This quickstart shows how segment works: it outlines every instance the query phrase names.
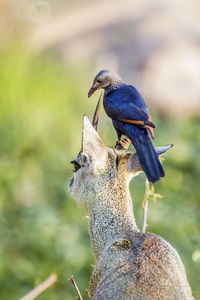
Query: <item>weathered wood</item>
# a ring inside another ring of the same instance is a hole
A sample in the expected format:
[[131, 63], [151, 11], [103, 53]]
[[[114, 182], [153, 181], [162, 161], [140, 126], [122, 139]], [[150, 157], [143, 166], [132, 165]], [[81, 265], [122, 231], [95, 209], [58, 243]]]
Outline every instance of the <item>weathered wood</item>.
[[[89, 212], [89, 228], [92, 247], [95, 258], [95, 264], [93, 273], [90, 282], [90, 291], [91, 299], [96, 300], [124, 299], [145, 300], [159, 299], [166, 300], [188, 300], [193, 299], [190, 287], [186, 277], [185, 269], [177, 252], [170, 244], [160, 237], [153, 234], [140, 232], [136, 224], [133, 212], [132, 201], [128, 187], [130, 180], [142, 170], [137, 154], [128, 153], [105, 147], [101, 139], [85, 115], [83, 123], [82, 150], [76, 158], [77, 162], [81, 167], [75, 173], [69, 187], [72, 197]], [[171, 147], [172, 145], [156, 148], [157, 154], [161, 155]]]

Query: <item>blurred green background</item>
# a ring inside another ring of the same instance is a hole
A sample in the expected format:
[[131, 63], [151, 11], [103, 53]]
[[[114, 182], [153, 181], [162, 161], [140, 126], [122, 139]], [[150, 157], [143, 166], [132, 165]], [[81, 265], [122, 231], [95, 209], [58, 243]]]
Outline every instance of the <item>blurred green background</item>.
[[[86, 213], [83, 209], [79, 208], [68, 192], [68, 185], [73, 173], [70, 161], [76, 156], [80, 149], [82, 115], [86, 113], [92, 118], [98, 95], [88, 101], [87, 93], [95, 72], [94, 61], [84, 60], [78, 63], [66, 58], [54, 50], [36, 51], [28, 41], [21, 24], [21, 18], [16, 18], [14, 26], [8, 28], [0, 44], [0, 153], [0, 298], [4, 300], [19, 299], [53, 272], [58, 275], [58, 281], [37, 298], [42, 300], [67, 299], [74, 299], [76, 293], [68, 279], [73, 274], [81, 292], [84, 296], [84, 289], [88, 287], [93, 261], [88, 232]], [[184, 263], [195, 298], [200, 299], [200, 175], [200, 161], [199, 157], [200, 141], [200, 120], [198, 114], [190, 114], [186, 111], [175, 117], [152, 104], [150, 110], [157, 127], [155, 131], [155, 145], [159, 146], [174, 142], [174, 147], [166, 154], [164, 162], [166, 177], [155, 185], [156, 192], [161, 194], [163, 198], [149, 204], [148, 230], [162, 236], [176, 248]], [[133, 198], [135, 216], [139, 227], [142, 223], [142, 203], [144, 192], [144, 175], [139, 175], [130, 186]], [[106, 145], [115, 145], [116, 135], [110, 121], [101, 110], [99, 132]], [[10, 13], [10, 7], [6, 6], [4, 13]], [[28, 23], [28, 34], [33, 24]]]

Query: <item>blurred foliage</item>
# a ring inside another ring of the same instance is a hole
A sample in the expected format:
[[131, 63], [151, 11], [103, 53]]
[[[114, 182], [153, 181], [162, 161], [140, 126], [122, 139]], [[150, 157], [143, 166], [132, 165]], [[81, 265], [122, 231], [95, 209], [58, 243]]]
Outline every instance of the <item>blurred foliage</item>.
[[[76, 294], [68, 279], [73, 274], [82, 293], [87, 288], [92, 269], [93, 261], [88, 232], [87, 221], [84, 217], [86, 213], [76, 204], [67, 191], [69, 180], [72, 175], [72, 168], [69, 163], [76, 155], [80, 149], [82, 115], [87, 112], [91, 118], [98, 95], [91, 100], [87, 100], [87, 92], [92, 79], [84, 66], [74, 67], [67, 65], [51, 54], [36, 56], [22, 44], [17, 44], [0, 50], [0, 135], [1, 139], [0, 148], [0, 289], [1, 299], [11, 300], [20, 298], [53, 272], [58, 274], [58, 282], [37, 298], [42, 300], [65, 299], [73, 299]], [[155, 192], [161, 194], [164, 198], [149, 202], [148, 230], [160, 235], [170, 242], [178, 251], [185, 265], [194, 296], [200, 299], [200, 288], [199, 284], [200, 270], [200, 241], [199, 237], [200, 227], [200, 162], [199, 158], [200, 134], [200, 121], [196, 119], [187, 119], [169, 120], [153, 115], [157, 124], [155, 144], [160, 145], [171, 143], [176, 144], [165, 157], [164, 165], [167, 176], [155, 185]], [[144, 175], [139, 175], [130, 186], [133, 196], [134, 208], [137, 221], [140, 228], [142, 223], [142, 202], [144, 195]], [[116, 136], [109, 120], [102, 111], [99, 127], [99, 132], [107, 145], [114, 145]]]

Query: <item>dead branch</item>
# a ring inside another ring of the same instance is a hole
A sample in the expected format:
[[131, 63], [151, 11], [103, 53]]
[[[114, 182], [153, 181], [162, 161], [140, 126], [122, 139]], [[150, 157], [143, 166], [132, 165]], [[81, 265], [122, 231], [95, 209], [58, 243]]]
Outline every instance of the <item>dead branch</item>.
[[57, 275], [53, 273], [53, 274], [50, 275], [46, 280], [41, 283], [27, 294], [23, 297], [19, 299], [21, 300], [30, 300], [34, 299], [48, 288], [54, 283], [57, 281]]
[[97, 130], [98, 123], [100, 110], [103, 98], [102, 96], [102, 92], [101, 94], [98, 101], [95, 111], [93, 118], [92, 124], [95, 129]]

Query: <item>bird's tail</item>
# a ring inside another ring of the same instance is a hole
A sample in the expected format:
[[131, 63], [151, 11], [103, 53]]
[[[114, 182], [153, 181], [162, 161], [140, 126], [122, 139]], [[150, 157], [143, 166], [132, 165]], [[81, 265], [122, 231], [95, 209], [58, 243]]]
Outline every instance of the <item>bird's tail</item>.
[[131, 128], [130, 133], [130, 137], [131, 141], [135, 148], [139, 158], [142, 167], [148, 179], [148, 181], [154, 183], [160, 179], [160, 177], [164, 177], [165, 175], [163, 168], [157, 154], [151, 141], [146, 130], [145, 129], [141, 130], [141, 128], [138, 128], [135, 126]]

